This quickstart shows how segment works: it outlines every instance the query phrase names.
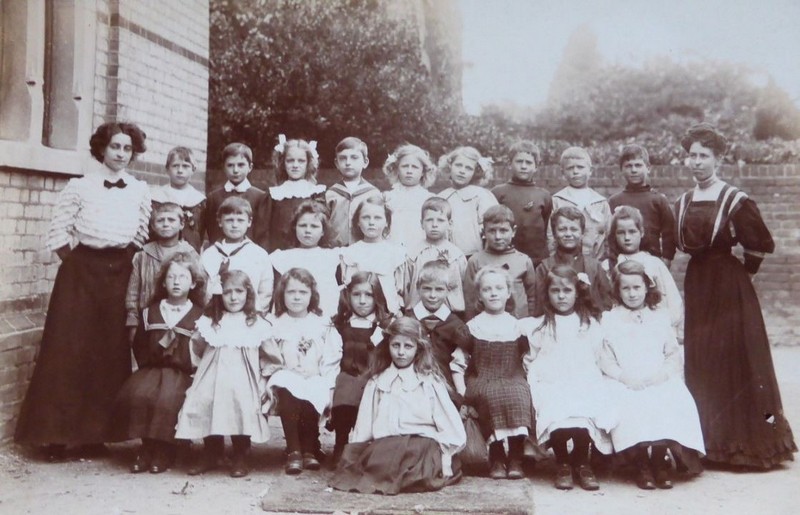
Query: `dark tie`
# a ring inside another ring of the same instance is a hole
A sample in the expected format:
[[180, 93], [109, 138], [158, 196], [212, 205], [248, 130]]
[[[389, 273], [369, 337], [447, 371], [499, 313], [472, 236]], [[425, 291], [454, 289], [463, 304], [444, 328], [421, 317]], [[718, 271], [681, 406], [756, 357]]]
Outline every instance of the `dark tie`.
[[119, 179], [115, 182], [113, 182], [106, 180], [104, 180], [104, 187], [108, 189], [115, 188], [113, 187], [119, 188], [121, 189], [126, 187], [127, 186], [123, 179]]
[[421, 321], [426, 328], [431, 331], [439, 324], [440, 320], [437, 316], [433, 315], [429, 315], [424, 317]]
[[234, 256], [247, 245], [250, 241], [245, 241], [242, 245], [234, 250], [229, 254], [225, 252], [220, 244], [216, 243], [215, 245], [217, 249], [223, 257], [223, 261], [221, 262], [218, 274], [221, 275], [229, 270], [229, 264], [230, 258]]

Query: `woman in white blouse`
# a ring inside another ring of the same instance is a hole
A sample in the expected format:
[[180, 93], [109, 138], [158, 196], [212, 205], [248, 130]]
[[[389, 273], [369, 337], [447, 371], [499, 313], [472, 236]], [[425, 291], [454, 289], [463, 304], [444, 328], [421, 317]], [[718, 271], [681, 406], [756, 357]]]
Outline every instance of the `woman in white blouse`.
[[145, 133], [134, 123], [108, 123], [100, 126], [90, 139], [91, 152], [97, 163], [93, 161], [83, 177], [71, 179], [61, 192], [47, 236], [47, 244], [62, 260], [51, 297], [38, 358], [16, 429], [15, 441], [46, 446], [48, 461], [62, 460], [67, 446], [80, 446], [89, 452], [101, 450], [107, 438], [111, 405], [122, 384], [131, 373], [130, 348], [126, 337], [124, 297], [130, 273], [132, 254], [144, 244], [148, 231], [151, 202], [148, 186], [125, 171], [134, 156], [145, 151]]

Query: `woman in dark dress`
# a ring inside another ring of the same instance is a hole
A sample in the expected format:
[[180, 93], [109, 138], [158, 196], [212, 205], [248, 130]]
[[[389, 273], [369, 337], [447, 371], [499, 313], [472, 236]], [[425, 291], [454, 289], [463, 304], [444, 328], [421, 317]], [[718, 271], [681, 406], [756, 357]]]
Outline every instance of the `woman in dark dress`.
[[[707, 122], [690, 127], [681, 143], [689, 155], [688, 162], [697, 186], [682, 195], [676, 203], [679, 248], [691, 256], [685, 278], [685, 375], [687, 386], [696, 400], [709, 461], [752, 468], [770, 468], [786, 460], [792, 460], [797, 448], [783, 411], [760, 305], [750, 278], [757, 272], [765, 253], [772, 253], [775, 245], [755, 203], [743, 192], [719, 179], [717, 173], [727, 147], [726, 138]], [[730, 253], [737, 243], [745, 249], [743, 262]]]
[[131, 373], [131, 354], [126, 331], [125, 295], [132, 266], [132, 254], [143, 245], [148, 235], [151, 199], [147, 184], [135, 178], [125, 170], [135, 155], [145, 151], [145, 133], [135, 125], [128, 123], [108, 123], [100, 126], [90, 140], [91, 153], [94, 158], [83, 177], [71, 179], [60, 194], [47, 236], [47, 246], [58, 254], [62, 261], [55, 280], [36, 364], [16, 428], [15, 437], [16, 442], [47, 446], [49, 461], [57, 461], [63, 458], [66, 446], [87, 446], [94, 451], [107, 440], [112, 404], [120, 388]]

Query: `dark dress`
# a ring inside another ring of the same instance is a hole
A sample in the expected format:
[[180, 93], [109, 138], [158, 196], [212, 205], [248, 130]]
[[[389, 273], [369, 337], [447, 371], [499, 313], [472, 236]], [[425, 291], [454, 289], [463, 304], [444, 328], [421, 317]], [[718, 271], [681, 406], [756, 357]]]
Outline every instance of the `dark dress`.
[[[341, 406], [348, 406], [358, 408], [367, 382], [369, 378], [369, 362], [374, 346], [370, 339], [375, 331], [377, 324], [370, 328], [354, 328], [348, 323], [336, 328], [341, 335], [343, 344], [343, 352], [340, 364], [340, 372], [337, 377], [332, 402], [332, 409]], [[333, 410], [333, 424], [335, 424], [336, 410]]]
[[168, 442], [173, 442], [179, 412], [184, 402], [186, 390], [191, 386], [193, 370], [190, 353], [190, 341], [196, 322], [203, 313], [202, 307], [194, 306], [171, 330], [166, 324], [159, 308], [160, 302], [156, 302], [143, 311], [133, 345], [133, 350], [139, 369], [126, 381], [116, 399], [111, 422], [111, 439], [117, 441], [139, 438], [148, 438]]
[[[797, 450], [790, 428], [783, 412], [780, 395], [773, 367], [770, 348], [759, 302], [748, 273], [757, 272], [763, 254], [774, 251], [774, 243], [755, 203], [736, 188], [725, 185], [717, 201], [692, 201], [692, 191], [683, 195], [676, 204], [676, 217], [678, 221], [678, 247], [691, 255], [685, 278], [685, 377], [687, 385], [697, 403], [708, 459], [712, 461], [752, 467], [769, 468], [785, 460], [793, 460], [792, 453]], [[730, 253], [738, 242], [745, 248], [744, 263]]]
[[21, 443], [74, 445], [95, 444], [107, 441], [111, 408], [117, 393], [131, 373], [131, 356], [125, 325], [126, 314], [125, 298], [131, 267], [132, 249], [95, 249], [79, 244], [64, 260], [59, 267], [49, 305], [37, 362], [21, 411], [14, 438]]
[[527, 338], [522, 336], [513, 341], [488, 341], [476, 338], [470, 334], [468, 328], [464, 327], [465, 335], [470, 335], [461, 341], [464, 350], [470, 357], [465, 376], [465, 403], [474, 407], [478, 413], [478, 419], [484, 437], [488, 439], [495, 430], [521, 427], [534, 428], [534, 421], [530, 388], [522, 364], [524, 355], [529, 352], [529, 344]]
[[430, 438], [416, 435], [397, 435], [384, 437], [367, 442], [355, 442], [347, 445], [335, 475], [330, 479], [330, 486], [338, 490], [363, 493], [377, 493], [391, 495], [406, 493], [435, 491], [460, 481], [460, 460], [454, 459], [453, 464], [454, 476], [444, 477], [442, 473], [442, 454], [438, 442]]
[[256, 242], [271, 253], [278, 249], [287, 250], [296, 246], [295, 228], [291, 223], [296, 209], [303, 201], [312, 200], [324, 206], [325, 202], [324, 190], [317, 193], [311, 193], [306, 197], [295, 197], [275, 199], [271, 195], [273, 188], [270, 187], [269, 202], [264, 202], [257, 216], [260, 224], [266, 223], [268, 228], [266, 232], [260, 233], [261, 239]]

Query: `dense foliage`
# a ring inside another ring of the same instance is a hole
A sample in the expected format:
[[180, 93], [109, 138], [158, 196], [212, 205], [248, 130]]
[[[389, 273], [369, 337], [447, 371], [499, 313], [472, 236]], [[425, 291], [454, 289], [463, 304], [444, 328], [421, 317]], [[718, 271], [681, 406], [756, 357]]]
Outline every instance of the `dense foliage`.
[[434, 87], [430, 70], [422, 54], [419, 21], [413, 12], [389, 0], [269, 0], [245, 2], [234, 0], [213, 0], [211, 6], [210, 160], [213, 166], [224, 143], [236, 140], [246, 142], [255, 148], [258, 162], [265, 163], [279, 133], [318, 140], [324, 164], [331, 166], [333, 148], [341, 138], [352, 135], [360, 137], [369, 143], [371, 156], [380, 163], [393, 146], [404, 141], [419, 142], [442, 139], [437, 129], [443, 120], [456, 116], [452, 102], [446, 101], [453, 94]]
[[572, 143], [587, 146], [599, 164], [614, 164], [621, 145], [635, 141], [647, 146], [655, 163], [678, 163], [683, 157], [679, 137], [691, 123], [705, 119], [719, 125], [733, 143], [727, 159], [752, 163], [800, 162], [800, 112], [788, 96], [770, 81], [765, 87], [754, 85], [751, 72], [740, 66], [709, 62], [676, 63], [664, 57], [637, 68], [604, 63], [596, 50], [596, 39], [586, 27], [580, 29], [567, 46], [546, 105], [540, 109], [489, 105], [480, 116], [467, 116], [460, 110], [460, 80], [441, 80], [446, 76], [461, 77], [459, 58], [447, 45], [447, 33], [430, 18], [414, 10], [428, 4], [389, 0], [211, 0], [209, 166], [218, 169], [220, 151], [227, 142], [242, 141], [254, 147], [257, 167], [266, 167], [278, 134], [318, 140], [324, 167], [332, 166], [334, 145], [344, 136], [357, 135], [369, 143], [373, 169], [381, 165], [385, 155], [401, 142], [419, 143], [436, 157], [457, 145], [469, 144], [501, 161], [508, 144], [521, 137], [539, 141], [546, 162], [556, 162], [561, 151]]

